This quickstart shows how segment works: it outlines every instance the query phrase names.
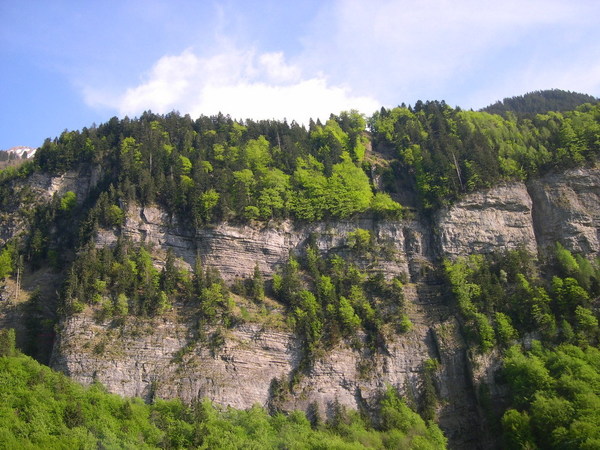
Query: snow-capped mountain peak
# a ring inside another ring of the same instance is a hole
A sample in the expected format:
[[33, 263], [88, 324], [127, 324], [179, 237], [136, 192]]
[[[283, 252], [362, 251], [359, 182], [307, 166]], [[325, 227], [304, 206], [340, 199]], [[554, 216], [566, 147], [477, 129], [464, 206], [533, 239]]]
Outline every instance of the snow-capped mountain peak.
[[23, 157], [24, 154], [26, 158], [31, 158], [35, 153], [37, 149], [35, 148], [23, 146], [16, 146], [6, 150], [7, 153], [11, 153], [16, 155], [20, 158], [24, 158]]

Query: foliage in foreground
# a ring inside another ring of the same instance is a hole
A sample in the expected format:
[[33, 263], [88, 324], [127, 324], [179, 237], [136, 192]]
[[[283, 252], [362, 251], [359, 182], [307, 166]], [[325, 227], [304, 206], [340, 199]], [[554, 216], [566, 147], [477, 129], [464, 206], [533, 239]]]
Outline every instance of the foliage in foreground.
[[[523, 250], [513, 251], [500, 255], [475, 255], [445, 263], [446, 274], [459, 308], [467, 336], [480, 351], [485, 352], [495, 347], [504, 352], [501, 378], [509, 387], [509, 404], [500, 421], [505, 448], [592, 449], [600, 448], [600, 361], [598, 315], [598, 296], [600, 292], [600, 264], [571, 253], [557, 242], [552, 256], [545, 265], [542, 278], [536, 259]], [[532, 342], [527, 352], [517, 343], [527, 335], [540, 338]]]
[[600, 349], [590, 346], [583, 348], [568, 344], [564, 344], [554, 349], [544, 349], [539, 342], [534, 342], [533, 349], [524, 353], [519, 347], [513, 347], [508, 350], [504, 359], [504, 376], [511, 388], [513, 408], [507, 409], [502, 418], [506, 448], [596, 449], [600, 447]]
[[377, 429], [356, 412], [349, 412], [338, 406], [332, 419], [324, 424], [315, 413], [310, 422], [304, 413], [297, 411], [287, 415], [280, 413], [271, 416], [261, 407], [255, 406], [248, 410], [221, 409], [204, 400], [189, 407], [176, 400], [159, 400], [150, 406], [137, 399], [126, 399], [107, 393], [99, 383], [85, 388], [14, 350], [14, 333], [3, 329], [0, 334], [0, 448], [80, 448], [84, 449], [107, 448], [270, 448], [311, 449], [405, 448], [426, 449], [445, 448], [445, 437], [434, 423], [427, 424], [400, 399], [391, 386], [382, 397], [377, 417]]

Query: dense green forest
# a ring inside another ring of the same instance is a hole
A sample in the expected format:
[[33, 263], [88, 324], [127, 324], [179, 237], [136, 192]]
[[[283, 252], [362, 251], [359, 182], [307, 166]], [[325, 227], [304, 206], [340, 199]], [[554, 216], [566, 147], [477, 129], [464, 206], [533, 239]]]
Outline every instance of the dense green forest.
[[556, 89], [537, 91], [528, 93], [524, 95], [506, 98], [482, 109], [482, 111], [494, 114], [504, 114], [509, 111], [518, 115], [527, 115], [532, 116], [536, 114], [544, 114], [550, 111], [554, 111], [561, 112], [573, 110], [579, 106], [586, 103], [596, 103], [600, 100], [590, 95]]
[[[311, 241], [266, 281], [258, 268], [252, 277], [228, 286], [217, 271], [198, 260], [191, 273], [180, 269], [173, 254], [168, 253], [159, 271], [151, 248], [120, 238], [114, 247], [97, 248], [94, 238], [99, 228], [120, 229], [130, 204], [157, 204], [190, 231], [224, 221], [254, 225], [287, 220], [299, 223], [366, 217], [396, 221], [415, 215], [426, 217], [469, 193], [507, 180], [526, 180], [551, 171], [596, 164], [600, 148], [600, 104], [586, 103], [568, 111], [557, 112], [562, 96], [525, 95], [520, 103], [504, 101], [502, 115], [462, 110], [437, 101], [380, 110], [368, 118], [354, 111], [333, 115], [324, 123], [311, 121], [308, 127], [282, 121], [235, 121], [224, 115], [194, 119], [174, 113], [162, 116], [148, 112], [135, 119], [124, 118], [45, 140], [32, 161], [0, 171], [0, 206], [2, 214], [19, 213], [27, 226], [26, 232], [2, 243], [0, 250], [0, 283], [24, 268], [51, 267], [65, 279], [52, 320], [32, 313], [27, 322], [30, 332], [51, 331], [56, 319], [93, 307], [101, 318], [158, 317], [179, 304], [188, 309], [199, 325], [197, 339], [218, 348], [222, 331], [248, 319], [248, 312], [235, 307], [235, 298], [244, 298], [262, 308], [265, 295], [281, 304], [287, 326], [301, 338], [303, 353], [298, 375], [342, 339], [373, 354], [383, 350], [386, 338], [409, 331], [413, 327], [405, 311], [402, 276], [390, 280], [367, 268], [396, 257], [392, 246], [376, 239], [370, 231], [357, 228], [345, 237], [346, 256], [323, 256]], [[448, 298], [456, 306], [464, 334], [475, 354], [497, 353], [503, 359], [502, 382], [510, 388], [510, 397], [499, 416], [490, 419], [506, 448], [598, 448], [600, 444], [600, 367], [598, 313], [600, 290], [600, 263], [571, 253], [558, 243], [552, 256], [543, 261], [523, 250], [444, 261], [439, 275]], [[107, 395], [99, 385], [86, 390], [17, 353], [10, 333], [2, 331], [0, 368], [0, 440], [10, 448], [32, 445], [39, 447], [212, 447], [229, 439], [234, 447], [256, 442], [256, 448], [302, 448], [301, 441], [311, 448], [400, 447], [443, 448], [444, 436], [431, 420], [435, 419], [435, 391], [426, 367], [423, 382], [431, 391], [415, 414], [391, 387], [382, 397], [378, 411], [371, 418], [341, 409], [329, 420], [254, 408], [248, 411], [222, 410], [206, 402], [185, 406], [175, 401], [159, 401], [151, 405]], [[71, 169], [96, 171], [98, 182], [85, 200], [71, 190], [43, 204], [27, 187], [15, 189], [16, 183], [37, 172], [59, 175]], [[483, 409], [494, 415], [483, 391], [479, 396]], [[33, 310], [40, 305], [39, 291], [30, 300]], [[201, 335], [204, 324], [216, 330], [209, 336]]]
[[380, 169], [388, 190], [394, 191], [394, 180], [409, 179], [419, 196], [421, 208], [425, 210], [436, 209], [453, 201], [465, 193], [491, 186], [503, 180], [524, 180], [552, 170], [572, 167], [596, 160], [600, 147], [600, 106], [586, 104], [573, 111], [565, 113], [552, 112], [536, 115], [533, 119], [519, 118], [508, 113], [506, 117], [482, 112], [464, 111], [452, 108], [442, 102], [417, 103], [413, 108], [401, 107], [378, 112], [370, 119], [374, 146], [388, 148], [397, 156], [386, 169]]
[[[383, 108], [368, 119], [369, 133], [364, 129], [368, 122], [358, 112], [346, 112], [332, 116], [325, 124], [311, 122], [308, 129], [294, 123], [267, 121], [238, 123], [225, 116], [192, 118], [172, 113], [163, 117], [147, 112], [138, 119], [113, 119], [97, 127], [64, 133], [57, 139], [46, 141], [36, 154], [33, 163], [19, 169], [3, 171], [0, 181], [35, 170], [59, 174], [84, 164], [101, 165], [103, 176], [97, 190], [97, 204], [88, 220], [119, 224], [115, 207], [134, 200], [146, 204], [156, 202], [194, 227], [225, 220], [251, 221], [289, 218], [304, 221], [349, 217], [369, 211], [384, 217], [400, 217], [403, 208], [390, 198], [399, 189], [398, 182], [415, 190], [419, 196], [418, 207], [428, 210], [450, 202], [463, 194], [507, 179], [524, 179], [553, 169], [570, 167], [594, 160], [600, 149], [598, 138], [600, 106], [584, 105], [568, 113], [551, 112], [527, 119], [454, 109], [442, 102], [418, 102], [414, 107]], [[4, 205], [11, 196], [10, 184], [4, 181], [0, 193], [0, 200]], [[368, 150], [371, 141], [375, 152]], [[383, 182], [374, 183], [375, 177]]]
[[[500, 421], [505, 448], [598, 448], [600, 444], [600, 349], [600, 329], [598, 325], [598, 300], [600, 293], [600, 260], [590, 261], [568, 251], [558, 243], [552, 257], [541, 266], [535, 257], [522, 250], [509, 252], [499, 255], [474, 255], [445, 263], [446, 274], [464, 323], [465, 333], [479, 352], [489, 352], [495, 348], [501, 353], [503, 360], [502, 381], [510, 387], [510, 401]], [[535, 337], [527, 350], [520, 344], [526, 336]], [[485, 408], [485, 391], [482, 395]]]

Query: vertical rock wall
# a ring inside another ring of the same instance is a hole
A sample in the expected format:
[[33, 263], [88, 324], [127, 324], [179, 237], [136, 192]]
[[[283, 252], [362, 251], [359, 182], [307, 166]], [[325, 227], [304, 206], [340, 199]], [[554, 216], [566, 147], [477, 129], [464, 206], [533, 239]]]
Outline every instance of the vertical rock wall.
[[[264, 324], [244, 324], [227, 332], [222, 346], [215, 350], [191, 337], [194, 326], [183, 308], [161, 318], [118, 326], [96, 321], [84, 312], [62, 322], [52, 364], [81, 382], [101, 381], [110, 391], [129, 396], [181, 397], [187, 402], [204, 395], [221, 404], [244, 408], [256, 403], [267, 406], [275, 402], [286, 408], [306, 408], [314, 401], [325, 411], [335, 402], [355, 408], [372, 406], [387, 382], [394, 385], [408, 396], [417, 396], [421, 389], [424, 362], [435, 357], [442, 363], [434, 377], [441, 400], [439, 421], [456, 448], [475, 447], [481, 419], [476, 405], [474, 383], [492, 383], [497, 360], [478, 358], [476, 371], [467, 351], [453, 307], [436, 272], [440, 259], [523, 247], [534, 253], [561, 241], [567, 248], [594, 256], [599, 253], [600, 197], [600, 172], [596, 169], [580, 169], [550, 176], [527, 183], [512, 183], [469, 195], [451, 207], [439, 212], [431, 223], [418, 219], [399, 222], [389, 222], [365, 219], [293, 226], [286, 222], [257, 228], [222, 224], [192, 233], [156, 207], [130, 207], [121, 234], [131, 239], [152, 244], [159, 253], [169, 248], [191, 267], [198, 255], [207, 264], [218, 268], [225, 279], [230, 280], [251, 275], [256, 263], [267, 277], [312, 238], [324, 254], [344, 254], [349, 251], [345, 243], [346, 235], [357, 228], [369, 229], [394, 255], [390, 258], [381, 258], [375, 268], [389, 277], [404, 274], [410, 282], [405, 287], [407, 312], [415, 327], [411, 332], [391, 337], [384, 352], [374, 355], [352, 349], [343, 343], [317, 360], [312, 368], [301, 377], [291, 393], [283, 398], [275, 398], [273, 390], [277, 380], [289, 380], [297, 367], [300, 353], [297, 341], [288, 330], [270, 328]], [[98, 245], [113, 245], [117, 238], [115, 230], [101, 230], [98, 235]]]

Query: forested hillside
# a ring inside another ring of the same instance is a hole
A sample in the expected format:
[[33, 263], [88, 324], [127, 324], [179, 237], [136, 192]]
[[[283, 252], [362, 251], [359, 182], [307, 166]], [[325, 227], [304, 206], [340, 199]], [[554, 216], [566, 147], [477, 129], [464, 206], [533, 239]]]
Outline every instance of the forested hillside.
[[536, 114], [544, 114], [550, 111], [563, 112], [573, 110], [579, 106], [586, 103], [598, 103], [599, 99], [589, 95], [556, 89], [550, 90], [536, 91], [520, 96], [506, 98], [482, 109], [482, 111], [494, 114], [503, 114], [510, 112], [520, 116], [533, 116]]
[[[28, 354], [48, 363], [55, 331], [59, 334], [53, 358], [65, 357], [70, 347], [93, 356], [88, 361], [115, 361], [129, 351], [116, 344], [144, 339], [164, 325], [178, 335], [157, 336], [156, 342], [179, 340], [186, 343], [167, 357], [176, 374], [199, 363], [194, 357], [225, 361], [236, 359], [221, 353], [247, 323], [260, 330], [247, 346], [266, 330], [288, 339], [280, 352], [291, 354], [285, 374], [273, 373], [270, 385], [259, 394], [268, 399], [269, 414], [258, 406], [248, 411], [226, 410], [199, 399], [191, 405], [160, 399], [156, 392], [178, 393], [150, 369], [143, 368], [148, 405], [107, 395], [97, 384], [87, 391], [15, 352], [13, 334], [2, 330], [0, 441], [42, 447], [68, 441], [83, 446], [214, 447], [225, 441], [241, 447], [252, 441], [260, 448], [293, 447], [301, 440], [311, 448], [402, 448], [442, 448], [446, 443], [434, 422], [442, 417], [452, 445], [474, 446], [476, 431], [486, 436], [486, 444], [507, 448], [598, 448], [600, 444], [600, 366], [598, 317], [600, 309], [600, 248], [576, 246], [579, 236], [543, 249], [537, 243], [499, 244], [485, 253], [457, 256], [444, 250], [441, 214], [476, 192], [518, 184], [526, 194], [532, 180], [571, 170], [597, 171], [600, 148], [600, 104], [586, 103], [568, 111], [531, 114], [536, 109], [505, 101], [504, 115], [454, 109], [440, 101], [380, 110], [368, 118], [354, 111], [332, 115], [326, 123], [310, 122], [309, 126], [277, 121], [235, 121], [224, 115], [194, 119], [176, 113], [119, 119], [44, 141], [32, 161], [0, 171], [0, 282], [3, 298], [0, 324], [17, 326], [17, 341]], [[341, 360], [341, 349], [358, 357], [354, 375], [342, 374], [348, 395], [362, 410], [358, 413], [310, 403], [309, 417], [284, 407], [316, 394], [306, 389], [306, 379], [337, 375], [319, 368], [332, 355]], [[450, 380], [463, 379], [477, 418], [467, 433], [453, 425]], [[592, 228], [600, 211], [597, 203], [599, 186], [590, 186], [573, 215]], [[238, 271], [223, 277], [214, 254], [228, 251], [214, 243], [243, 249], [230, 257], [229, 270], [239, 260]], [[402, 356], [405, 365], [395, 383], [383, 381], [394, 369], [381, 362]], [[82, 344], [67, 332], [71, 323], [92, 323]], [[531, 198], [503, 211], [532, 217]], [[396, 347], [422, 349], [419, 356], [396, 355]], [[489, 368], [488, 381], [465, 379]], [[58, 289], [34, 283], [37, 279], [51, 280]], [[201, 365], [207, 372], [212, 387], [220, 378]], [[568, 198], [550, 200], [571, 209]], [[476, 212], [490, 206], [482, 203], [468, 207]], [[144, 233], [135, 233], [136, 222], [144, 222]], [[525, 95], [522, 104], [538, 101]], [[275, 343], [260, 347], [274, 352]]]
[[[35, 170], [59, 174], [80, 164], [102, 164], [102, 178], [97, 190], [104, 193], [95, 212], [104, 221], [117, 220], [106, 212], [111, 205], [134, 200], [147, 204], [156, 202], [194, 226], [225, 220], [264, 220], [287, 218], [309, 221], [327, 218], [344, 218], [370, 210], [385, 216], [398, 217], [401, 208], [389, 198], [400, 188], [398, 182], [417, 191], [421, 208], [430, 209], [446, 204], [464, 193], [491, 186], [501, 180], [524, 179], [555, 169], [573, 167], [595, 159], [598, 153], [598, 106], [585, 105], [568, 113], [549, 112], [530, 119], [504, 118], [492, 114], [454, 109], [442, 102], [419, 102], [412, 108], [383, 109], [369, 119], [369, 132], [365, 131], [366, 120], [355, 111], [334, 116], [324, 124], [311, 122], [309, 129], [294, 123], [267, 121], [238, 123], [225, 116], [192, 118], [173, 113], [163, 117], [148, 113], [137, 119], [114, 119], [95, 128], [63, 133], [59, 138], [46, 141], [36, 154], [34, 163], [20, 170], [3, 172], [3, 180]], [[1, 201], [7, 201], [9, 187], [5, 182]], [[376, 152], [367, 152], [371, 136]], [[374, 178], [381, 179], [381, 183], [373, 184]]]
[[[374, 146], [392, 147], [397, 156], [383, 174], [385, 180], [410, 179], [419, 195], [420, 205], [425, 210], [447, 205], [464, 193], [491, 186], [501, 181], [518, 179], [523, 180], [553, 170], [573, 167], [595, 159], [600, 149], [597, 137], [600, 131], [598, 121], [600, 110], [598, 106], [585, 105], [577, 110], [565, 114], [554, 112], [537, 115], [532, 119], [519, 119], [514, 116], [506, 118], [484, 112], [462, 111], [437, 102], [417, 103], [414, 108], [399, 108], [383, 110], [371, 118]], [[394, 185], [390, 181], [389, 190]]]

